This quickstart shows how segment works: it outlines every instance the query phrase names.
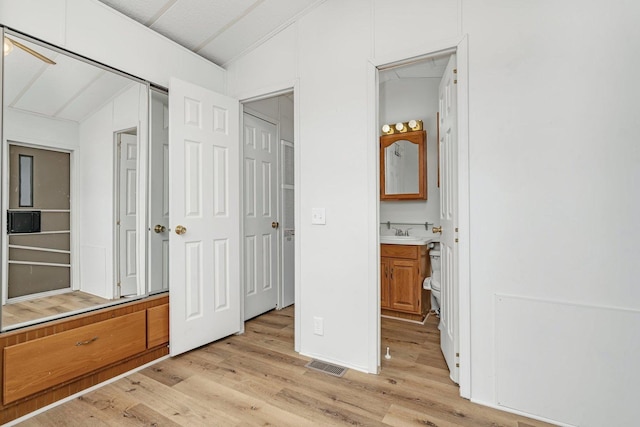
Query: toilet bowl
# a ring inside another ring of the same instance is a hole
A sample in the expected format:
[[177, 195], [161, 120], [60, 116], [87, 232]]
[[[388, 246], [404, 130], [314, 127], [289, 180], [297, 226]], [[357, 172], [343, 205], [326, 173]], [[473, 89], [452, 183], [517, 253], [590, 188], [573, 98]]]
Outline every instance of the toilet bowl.
[[431, 308], [439, 317], [441, 306], [441, 268], [440, 251], [431, 249], [429, 253], [431, 269], [431, 278], [430, 282], [431, 292]]

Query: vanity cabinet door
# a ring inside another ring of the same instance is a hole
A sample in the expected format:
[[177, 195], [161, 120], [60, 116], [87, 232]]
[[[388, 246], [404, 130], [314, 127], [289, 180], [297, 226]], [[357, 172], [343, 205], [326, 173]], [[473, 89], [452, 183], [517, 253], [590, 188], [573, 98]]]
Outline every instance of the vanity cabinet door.
[[420, 300], [419, 289], [416, 285], [418, 281], [419, 271], [418, 262], [413, 260], [393, 259], [390, 263], [390, 282], [389, 291], [390, 297], [390, 309], [416, 313], [420, 313]]
[[389, 288], [390, 276], [390, 260], [386, 258], [381, 258], [380, 268], [381, 282], [381, 308], [391, 308], [390, 301], [390, 293]]

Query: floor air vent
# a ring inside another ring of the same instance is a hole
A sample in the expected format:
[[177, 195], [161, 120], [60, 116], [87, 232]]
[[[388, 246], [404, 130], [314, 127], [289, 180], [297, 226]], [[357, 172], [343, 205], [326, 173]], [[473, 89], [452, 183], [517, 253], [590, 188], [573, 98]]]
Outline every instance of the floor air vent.
[[329, 374], [338, 377], [342, 377], [348, 369], [340, 366], [327, 363], [316, 360], [312, 360], [312, 361], [306, 364], [305, 367], [321, 372]]

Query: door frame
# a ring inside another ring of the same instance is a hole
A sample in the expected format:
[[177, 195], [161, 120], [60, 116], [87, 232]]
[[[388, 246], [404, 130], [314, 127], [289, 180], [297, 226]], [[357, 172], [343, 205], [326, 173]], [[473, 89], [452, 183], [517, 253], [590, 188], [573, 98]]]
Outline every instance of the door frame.
[[[248, 92], [239, 94], [238, 98], [241, 106], [240, 121], [241, 141], [243, 141], [243, 120], [244, 104], [278, 96], [289, 93], [293, 93], [294, 101], [294, 140], [296, 147], [294, 154], [294, 180], [296, 184], [294, 190], [294, 228], [300, 231], [300, 182], [299, 117], [299, 79], [294, 79], [283, 83], [258, 89]], [[300, 324], [301, 318], [300, 283], [301, 282], [300, 236], [296, 230], [297, 235], [294, 244], [294, 351], [300, 352], [301, 332]], [[242, 189], [244, 185], [244, 170], [243, 166], [244, 152], [241, 143], [240, 152], [240, 184]], [[241, 268], [240, 274], [242, 283], [244, 283], [244, 257], [240, 259]], [[241, 303], [241, 319], [244, 319], [244, 292], [242, 292]], [[244, 236], [244, 221], [240, 223], [240, 235]], [[241, 197], [240, 204], [240, 212], [244, 212], [244, 201]], [[243, 239], [241, 239], [240, 246], [241, 253], [244, 253]], [[243, 321], [240, 333], [244, 333], [244, 321]], [[278, 303], [281, 307], [280, 295], [279, 291]], [[281, 129], [278, 123], [278, 131]]]
[[[371, 142], [368, 147], [367, 162], [369, 166], [369, 176], [379, 176], [379, 156], [378, 141], [379, 117], [378, 113], [379, 103], [379, 89], [378, 70], [403, 65], [422, 60], [431, 56], [448, 52], [457, 53], [458, 87], [458, 187], [459, 252], [458, 267], [458, 313], [460, 361], [459, 379], [460, 395], [466, 398], [471, 398], [471, 351], [470, 294], [470, 223], [469, 219], [470, 209], [469, 168], [469, 135], [468, 36], [464, 35], [423, 46], [411, 51], [393, 52], [368, 60], [367, 73], [368, 97], [373, 101], [369, 103], [367, 115], [368, 119], [368, 138]], [[370, 289], [369, 298], [373, 303], [369, 304], [370, 341], [377, 346], [370, 352], [370, 366], [380, 367], [381, 332], [380, 317], [380, 284], [381, 279], [379, 269], [372, 269], [375, 276]], [[368, 249], [372, 265], [378, 265], [380, 256], [379, 207], [379, 180], [371, 180], [368, 191], [372, 204], [376, 206], [373, 221], [370, 227], [375, 230], [375, 246]]]

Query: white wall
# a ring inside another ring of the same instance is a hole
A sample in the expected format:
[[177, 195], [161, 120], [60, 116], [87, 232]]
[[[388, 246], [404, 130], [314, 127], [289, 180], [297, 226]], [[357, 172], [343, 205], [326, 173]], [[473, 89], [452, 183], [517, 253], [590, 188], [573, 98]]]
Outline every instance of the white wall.
[[50, 118], [43, 116], [12, 109], [5, 109], [3, 121], [4, 131], [3, 137], [5, 141], [12, 141], [40, 145], [44, 147], [68, 149], [69, 150], [74, 149], [78, 147], [78, 124], [75, 122]]
[[[441, 78], [407, 78], [389, 80], [380, 84], [379, 93], [379, 125], [408, 121], [412, 119], [423, 120], [423, 124], [427, 134], [427, 200], [385, 201], [380, 201], [380, 222], [394, 222], [421, 223], [428, 222], [438, 226], [440, 221], [439, 217], [440, 199], [438, 183], [438, 152], [437, 131], [438, 89]], [[399, 226], [403, 229], [411, 227], [410, 234], [434, 236], [430, 229], [426, 231], [424, 227], [414, 226]], [[388, 234], [394, 230], [387, 230], [387, 225], [382, 225], [380, 234]]]
[[82, 291], [110, 299], [114, 297], [115, 272], [114, 268], [115, 180], [115, 143], [114, 132], [141, 127], [146, 121], [146, 111], [140, 111], [140, 97], [142, 91], [146, 95], [146, 88], [134, 82], [130, 87], [80, 124], [79, 137], [80, 142], [78, 183], [79, 191], [79, 207], [80, 285]]
[[96, 0], [1, 0], [0, 5], [0, 24], [4, 25], [71, 51], [163, 86], [168, 87], [171, 75], [216, 91], [224, 92], [225, 88], [225, 73], [223, 69], [138, 23], [124, 16]]
[[[376, 113], [366, 89], [376, 83], [367, 77], [366, 60], [418, 55], [464, 33], [469, 37], [469, 89], [471, 281], [471, 396], [474, 401], [519, 410], [560, 422], [584, 425], [631, 425], [635, 422], [632, 398], [640, 379], [640, 368], [628, 360], [640, 341], [640, 287], [636, 286], [639, 230], [635, 223], [640, 213], [636, 187], [640, 180], [637, 107], [640, 83], [613, 70], [636, 70], [639, 64], [640, 28], [636, 23], [640, 6], [629, 1], [553, 2], [379, 0], [373, 2], [329, 0], [259, 48], [228, 65], [231, 94], [255, 93], [284, 81], [299, 79], [299, 134], [301, 211], [299, 275], [302, 353], [372, 371], [370, 355], [380, 351], [370, 334], [377, 326], [374, 314], [364, 306], [378, 304], [370, 295], [377, 285], [376, 232], [376, 193], [371, 191], [376, 159], [371, 154], [376, 137], [367, 127]], [[327, 207], [327, 226], [310, 226], [311, 207]], [[313, 316], [325, 317], [325, 335], [313, 335]], [[522, 327], [528, 343], [524, 349], [517, 327]], [[513, 395], [504, 401], [505, 390], [513, 390]], [[539, 321], [553, 318], [549, 328]], [[398, 10], [409, 11], [395, 20]], [[540, 366], [540, 360], [557, 364]], [[597, 396], [591, 390], [607, 390]]]

